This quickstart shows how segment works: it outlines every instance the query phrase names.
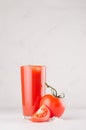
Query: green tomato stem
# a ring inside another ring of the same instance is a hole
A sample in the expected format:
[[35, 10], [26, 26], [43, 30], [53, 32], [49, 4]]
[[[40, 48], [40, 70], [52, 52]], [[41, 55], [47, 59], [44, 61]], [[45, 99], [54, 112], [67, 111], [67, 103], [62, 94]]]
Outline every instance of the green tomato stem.
[[65, 96], [65, 94], [63, 93], [59, 95], [57, 95], [57, 90], [51, 86], [46, 83], [44, 84], [48, 87], [46, 88], [50, 88], [51, 89], [51, 93], [56, 97], [60, 98], [64, 98]]
[[65, 94], [63, 93], [57, 96], [59, 98], [64, 98], [65, 96]]
[[57, 90], [51, 86], [46, 83], [44, 84], [48, 87], [46, 88], [50, 88], [51, 89], [51, 93], [55, 96], [57, 97]]

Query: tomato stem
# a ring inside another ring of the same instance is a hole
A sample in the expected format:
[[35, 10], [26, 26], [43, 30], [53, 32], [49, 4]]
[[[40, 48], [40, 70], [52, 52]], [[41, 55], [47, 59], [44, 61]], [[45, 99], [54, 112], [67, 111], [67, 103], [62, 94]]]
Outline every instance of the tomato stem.
[[57, 97], [57, 90], [51, 86], [46, 83], [44, 84], [48, 87], [46, 88], [50, 88], [51, 89], [51, 93], [55, 96]]
[[59, 98], [64, 98], [65, 96], [65, 94], [63, 93], [57, 96]]
[[46, 88], [50, 88], [51, 89], [51, 93], [56, 97], [60, 98], [64, 98], [65, 96], [65, 94], [63, 93], [59, 95], [57, 95], [57, 90], [51, 86], [46, 83], [44, 84], [48, 87]]

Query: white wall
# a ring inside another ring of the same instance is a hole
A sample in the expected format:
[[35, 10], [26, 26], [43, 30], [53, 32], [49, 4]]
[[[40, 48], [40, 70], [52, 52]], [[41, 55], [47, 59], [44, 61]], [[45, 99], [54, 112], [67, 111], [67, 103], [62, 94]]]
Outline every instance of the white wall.
[[86, 1], [84, 0], [0, 0], [0, 108], [7, 107], [21, 107], [21, 96], [20, 73], [20, 66], [28, 64], [42, 64], [47, 66], [47, 82], [51, 85], [55, 87], [61, 92], [65, 92], [66, 96], [65, 100], [68, 107], [86, 107], [86, 101], [85, 103], [86, 95]]

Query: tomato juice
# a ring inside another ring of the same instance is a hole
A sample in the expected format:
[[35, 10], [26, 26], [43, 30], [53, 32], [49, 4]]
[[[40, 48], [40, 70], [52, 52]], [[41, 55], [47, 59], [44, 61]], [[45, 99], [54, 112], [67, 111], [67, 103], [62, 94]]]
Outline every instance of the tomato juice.
[[43, 95], [44, 97], [45, 92], [46, 72], [46, 68], [45, 66], [29, 65], [25, 65], [27, 66], [22, 66], [20, 67], [21, 77], [21, 89], [22, 97], [22, 101], [23, 115], [26, 116], [31, 116], [38, 110], [41, 98], [42, 98]]

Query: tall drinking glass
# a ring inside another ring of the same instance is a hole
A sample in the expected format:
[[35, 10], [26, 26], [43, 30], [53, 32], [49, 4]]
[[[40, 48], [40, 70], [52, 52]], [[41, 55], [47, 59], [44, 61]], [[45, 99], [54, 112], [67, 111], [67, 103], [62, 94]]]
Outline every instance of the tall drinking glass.
[[39, 107], [39, 104], [42, 97], [45, 93], [45, 84], [46, 80], [45, 82], [46, 78], [46, 66], [29, 65], [24, 65], [26, 66], [22, 66], [20, 67], [21, 77], [21, 86], [22, 104], [23, 114], [25, 118], [29, 118], [31, 116], [36, 112]]

